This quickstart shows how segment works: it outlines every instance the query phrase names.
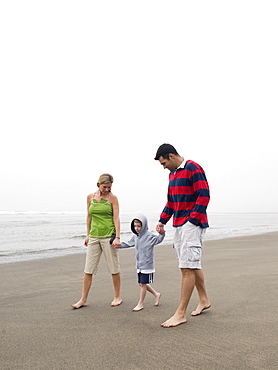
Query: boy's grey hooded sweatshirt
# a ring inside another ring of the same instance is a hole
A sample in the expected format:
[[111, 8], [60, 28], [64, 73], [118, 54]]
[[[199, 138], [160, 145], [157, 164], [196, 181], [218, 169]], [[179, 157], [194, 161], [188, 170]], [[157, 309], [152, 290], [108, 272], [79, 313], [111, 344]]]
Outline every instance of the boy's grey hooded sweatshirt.
[[[147, 219], [144, 215], [140, 214], [140, 215], [132, 220], [131, 225], [131, 229], [134, 234], [131, 239], [127, 242], [121, 242], [121, 248], [127, 248], [135, 246], [136, 268], [140, 270], [145, 270], [154, 269], [154, 246], [162, 242], [165, 236], [165, 232], [162, 236], [161, 234], [156, 235], [148, 231], [148, 224]], [[142, 224], [142, 228], [140, 234], [137, 234], [134, 228], [134, 220], [139, 220]]]

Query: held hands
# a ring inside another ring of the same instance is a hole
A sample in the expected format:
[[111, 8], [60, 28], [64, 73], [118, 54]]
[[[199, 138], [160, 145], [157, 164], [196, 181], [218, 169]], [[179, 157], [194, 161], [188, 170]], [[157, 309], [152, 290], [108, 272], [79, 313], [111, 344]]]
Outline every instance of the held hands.
[[[116, 248], [120, 248], [121, 242], [120, 244], [120, 240], [119, 238], [115, 238], [112, 244], [113, 247]], [[87, 248], [89, 241], [89, 237], [87, 236], [84, 241], [84, 246], [86, 246]]]
[[164, 228], [164, 224], [163, 224], [160, 222], [159, 222], [156, 227], [156, 231], [160, 234], [163, 235], [165, 232]]
[[120, 242], [120, 238], [118, 238], [116, 237], [113, 242], [112, 245], [114, 248], [120, 248], [121, 243]]

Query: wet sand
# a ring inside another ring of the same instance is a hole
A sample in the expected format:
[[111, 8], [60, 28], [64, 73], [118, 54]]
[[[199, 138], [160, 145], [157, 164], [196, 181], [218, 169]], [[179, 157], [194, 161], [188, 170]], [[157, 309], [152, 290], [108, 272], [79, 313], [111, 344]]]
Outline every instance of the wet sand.
[[153, 287], [162, 294], [160, 305], [155, 308], [153, 295], [147, 295], [144, 310], [132, 313], [132, 309], [137, 303], [139, 295], [133, 249], [119, 251], [122, 271], [122, 306], [110, 307], [113, 296], [112, 282], [103, 257], [100, 264], [98, 274], [94, 277], [87, 308], [73, 310], [70, 305], [80, 299], [85, 254], [10, 264], [0, 265], [1, 275], [0, 285], [1, 289], [1, 353], [0, 370], [27, 369], [132, 369], [278, 369], [277, 345], [278, 329], [278, 232], [255, 236], [250, 236], [205, 242], [202, 266], [206, 277], [206, 285], [212, 307], [196, 317], [191, 317], [190, 312], [196, 308], [198, 299], [195, 291], [188, 307], [187, 323], [174, 328], [163, 328], [159, 325], [173, 314], [179, 302], [181, 278], [172, 246], [157, 246], [155, 253], [156, 270]]

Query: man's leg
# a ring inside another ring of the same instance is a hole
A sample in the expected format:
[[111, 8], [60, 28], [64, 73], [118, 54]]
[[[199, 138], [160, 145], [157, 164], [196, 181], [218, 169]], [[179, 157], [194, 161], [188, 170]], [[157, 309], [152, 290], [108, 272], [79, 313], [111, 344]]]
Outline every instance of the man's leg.
[[169, 319], [160, 325], [163, 327], [173, 327], [181, 324], [186, 322], [186, 310], [191, 296], [195, 285], [195, 270], [185, 268], [181, 268], [182, 277], [181, 296], [180, 303], [174, 315]]
[[200, 268], [199, 270], [195, 270], [195, 284], [198, 292], [199, 298], [199, 303], [195, 311], [192, 311], [191, 316], [196, 316], [202, 313], [203, 310], [210, 308], [210, 304], [205, 287], [204, 276], [203, 272]]

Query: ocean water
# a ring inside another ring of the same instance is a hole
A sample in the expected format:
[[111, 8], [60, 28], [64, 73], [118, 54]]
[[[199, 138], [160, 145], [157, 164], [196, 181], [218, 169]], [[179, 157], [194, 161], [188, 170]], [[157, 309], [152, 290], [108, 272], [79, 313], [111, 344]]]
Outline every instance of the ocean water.
[[[0, 264], [16, 262], [37, 259], [48, 258], [78, 253], [85, 253], [86, 249], [83, 245], [86, 233], [85, 221], [86, 219], [86, 214], [79, 212], [0, 212]], [[206, 236], [206, 240], [213, 240], [248, 235], [255, 235], [269, 232], [278, 231], [278, 213], [242, 213], [238, 214], [232, 213], [213, 213], [208, 215], [210, 227], [207, 231]], [[131, 237], [130, 226], [130, 222], [134, 215], [130, 213], [121, 213], [121, 240], [127, 240]], [[146, 213], [149, 223], [149, 230], [154, 233], [158, 214]], [[172, 243], [173, 231], [170, 221], [166, 226], [166, 236], [163, 243], [164, 245]]]

